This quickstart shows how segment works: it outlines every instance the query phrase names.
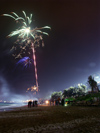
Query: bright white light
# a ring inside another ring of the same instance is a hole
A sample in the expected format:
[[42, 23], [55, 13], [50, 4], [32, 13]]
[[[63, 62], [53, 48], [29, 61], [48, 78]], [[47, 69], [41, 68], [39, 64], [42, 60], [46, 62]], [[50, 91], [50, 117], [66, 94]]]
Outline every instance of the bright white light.
[[34, 87], [34, 90], [36, 90], [36, 87]]
[[30, 31], [30, 28], [26, 28], [25, 31], [27, 33], [31, 32]]

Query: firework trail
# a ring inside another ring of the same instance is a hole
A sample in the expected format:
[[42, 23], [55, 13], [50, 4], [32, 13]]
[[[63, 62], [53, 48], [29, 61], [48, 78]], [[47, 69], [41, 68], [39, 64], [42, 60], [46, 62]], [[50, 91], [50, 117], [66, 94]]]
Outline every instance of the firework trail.
[[[40, 41], [42, 41], [42, 46], [44, 46], [43, 37], [42, 39], [42, 34], [48, 35], [49, 34], [40, 30], [47, 29], [52, 29], [48, 26], [46, 26], [38, 28], [37, 27], [32, 29], [31, 28], [30, 26], [32, 22], [32, 14], [30, 14], [29, 18], [23, 10], [22, 12], [24, 16], [24, 18], [19, 16], [14, 12], [10, 12], [13, 14], [12, 15], [8, 14], [3, 14], [3, 16], [7, 16], [13, 18], [17, 23], [17, 24], [19, 23], [21, 25], [22, 23], [22, 26], [17, 27], [19, 28], [17, 29], [16, 30], [11, 32], [8, 36], [8, 37], [17, 36], [17, 39], [15, 43], [17, 44], [21, 44], [19, 46], [21, 50], [20, 51], [18, 54], [14, 54], [12, 55], [16, 58], [22, 58], [22, 54], [25, 54], [26, 52], [26, 50], [29, 46], [29, 49], [31, 49], [33, 53], [34, 65], [35, 71], [36, 85], [38, 90], [38, 81], [37, 70], [36, 63], [35, 48], [40, 46]], [[12, 49], [13, 51], [13, 49], [16, 50], [18, 46], [13, 46]], [[21, 62], [23, 62], [23, 58], [22, 60], [20, 60], [18, 64]], [[29, 53], [30, 55], [30, 52]]]
[[36, 58], [35, 53], [34, 44], [32, 42], [32, 46], [33, 56], [34, 61], [35, 73], [36, 83], [37, 89], [38, 91], [38, 80], [37, 71], [36, 62]]

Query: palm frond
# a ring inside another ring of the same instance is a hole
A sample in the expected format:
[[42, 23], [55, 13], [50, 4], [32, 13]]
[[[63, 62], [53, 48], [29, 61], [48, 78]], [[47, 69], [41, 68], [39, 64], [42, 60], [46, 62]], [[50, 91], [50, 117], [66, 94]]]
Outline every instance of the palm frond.
[[42, 34], [49, 35], [49, 34], [45, 32], [41, 32], [44, 33]]
[[36, 32], [38, 32], [42, 33], [42, 31], [40, 30], [36, 30]]
[[32, 14], [30, 14], [30, 19], [32, 22]]
[[26, 26], [27, 26], [26, 22], [21, 22]]
[[25, 21], [25, 19], [21, 17], [19, 17], [14, 20], [18, 20], [21, 19]]
[[7, 14], [3, 14], [3, 16], [7, 16], [12, 18], [15, 19], [17, 19], [11, 15]]
[[13, 14], [17, 17], [20, 17], [14, 12], [10, 12]]
[[35, 37], [31, 32], [30, 34], [33, 38], [34, 40]]
[[50, 29], [52, 28], [48, 26], [45, 26], [41, 28], [46, 28]]
[[27, 16], [28, 24], [30, 24], [30, 18], [28, 17]]
[[22, 11], [25, 17], [26, 19], [26, 15], [25, 11]]

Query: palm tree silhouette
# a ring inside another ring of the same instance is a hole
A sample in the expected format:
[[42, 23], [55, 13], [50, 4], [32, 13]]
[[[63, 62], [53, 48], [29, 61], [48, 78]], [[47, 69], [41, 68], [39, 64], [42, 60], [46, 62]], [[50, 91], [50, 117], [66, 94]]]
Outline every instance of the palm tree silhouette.
[[97, 83], [94, 79], [95, 78], [90, 75], [88, 78], [88, 82], [91, 88], [91, 92], [94, 92], [94, 90], [98, 90]]

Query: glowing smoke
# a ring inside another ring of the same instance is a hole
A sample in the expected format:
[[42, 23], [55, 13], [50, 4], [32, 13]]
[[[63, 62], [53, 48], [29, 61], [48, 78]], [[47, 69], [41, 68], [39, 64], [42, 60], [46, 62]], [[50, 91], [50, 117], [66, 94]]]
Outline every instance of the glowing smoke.
[[4, 75], [3, 77], [0, 73], [1, 77], [0, 75], [0, 102], [1, 100], [4, 101], [9, 101], [18, 102], [22, 102], [30, 99], [35, 100], [36, 100], [38, 99], [34, 97], [34, 99], [32, 94], [29, 95], [27, 94], [25, 95], [24, 93], [23, 95], [19, 94], [15, 94], [15, 93], [10, 91], [11, 87], [7, 81], [4, 77]]

